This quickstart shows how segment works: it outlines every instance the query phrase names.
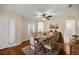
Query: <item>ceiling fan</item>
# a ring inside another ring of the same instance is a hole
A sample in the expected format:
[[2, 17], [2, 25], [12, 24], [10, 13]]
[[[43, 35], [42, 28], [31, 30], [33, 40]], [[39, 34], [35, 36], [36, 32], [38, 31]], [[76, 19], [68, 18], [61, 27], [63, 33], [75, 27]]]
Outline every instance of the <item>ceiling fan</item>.
[[42, 15], [42, 20], [50, 20], [50, 17], [52, 17], [52, 15], [42, 14], [41, 17]]

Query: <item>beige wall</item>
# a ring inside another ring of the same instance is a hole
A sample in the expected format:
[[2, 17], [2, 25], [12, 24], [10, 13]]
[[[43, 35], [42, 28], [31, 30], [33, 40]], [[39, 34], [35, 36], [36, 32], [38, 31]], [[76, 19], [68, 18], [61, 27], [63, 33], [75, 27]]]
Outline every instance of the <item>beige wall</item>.
[[[65, 21], [70, 19], [73, 19], [77, 21], [77, 15], [78, 17], [77, 12], [78, 11], [75, 11], [71, 12], [68, 14], [59, 18], [58, 17], [59, 23], [59, 27], [60, 31], [64, 34], [65, 28], [66, 30], [65, 25]], [[74, 18], [72, 18], [72, 17], [73, 17]]]
[[37, 31], [37, 21], [29, 19], [27, 20], [25, 20], [24, 25], [24, 29], [25, 27], [24, 32], [24, 38], [28, 40], [29, 39], [28, 34], [28, 24], [30, 24], [34, 23], [35, 25], [35, 31]]
[[59, 25], [60, 29], [60, 30], [63, 34], [64, 40], [66, 43], [68, 39], [66, 39], [65, 35], [66, 37], [66, 20], [67, 20], [71, 19], [69, 20], [73, 19], [71, 20], [76, 20], [75, 27], [75, 31], [76, 29], [75, 33], [78, 34], [78, 26], [77, 22], [78, 24], [77, 20], [79, 20], [77, 18], [78, 14], [77, 16], [77, 11], [73, 11], [72, 13], [67, 14], [67, 15], [60, 18], [59, 17], [60, 21], [59, 20], [60, 27]]
[[24, 26], [25, 18], [22, 16], [15, 13], [10, 12], [6, 11], [0, 11], [0, 16], [8, 16], [8, 17], [12, 16], [16, 18], [16, 40], [17, 42], [21, 42], [25, 40], [24, 35]]
[[[49, 25], [50, 24], [58, 24], [59, 26], [59, 31], [63, 31], [64, 28], [63, 28], [65, 24], [65, 21], [69, 19], [70, 17], [74, 16], [76, 19], [77, 21], [77, 16], [78, 16], [76, 12], [76, 11], [73, 12], [68, 14], [64, 16], [53, 18], [53, 16], [51, 20], [46, 21], [47, 24], [47, 28]], [[48, 30], [48, 28], [46, 29]]]
[[78, 33], [77, 33], [79, 36], [79, 8], [78, 6], [77, 12], [77, 16], [78, 28]]
[[29, 19], [26, 18], [22, 16], [15, 13], [14, 13], [7, 11], [1, 11], [0, 9], [0, 16], [12, 16], [16, 18], [16, 41], [20, 42], [21, 41], [28, 40], [29, 39], [28, 36], [28, 23], [34, 23], [36, 28], [36, 32], [37, 30], [37, 21]]
[[[28, 26], [28, 23], [35, 23], [36, 27], [36, 31], [37, 29], [37, 22], [33, 20], [29, 19], [26, 18], [20, 15], [18, 15], [15, 13], [10, 12], [6, 11], [0, 11], [0, 16], [15, 16], [16, 18], [16, 22], [17, 20], [16, 25], [16, 30], [17, 28], [16, 33], [16, 35], [17, 41], [21, 41], [29, 39], [28, 38], [28, 28], [27, 30]], [[57, 23], [59, 26], [59, 32], [60, 30], [63, 34], [64, 36], [65, 32], [65, 21], [67, 20], [72, 16], [74, 16], [76, 21], [77, 22], [76, 25], [79, 23], [77, 21], [79, 21], [78, 19], [79, 17], [79, 11], [77, 10], [72, 12], [71, 12], [66, 15], [61, 17], [53, 18], [50, 20], [46, 22], [45, 21], [46, 25], [45, 30], [48, 31], [49, 29], [49, 24], [52, 24]], [[79, 27], [79, 26], [77, 27], [76, 28], [76, 33], [79, 34], [79, 29], [78, 31]]]
[[[65, 25], [65, 21], [71, 19], [77, 20], [76, 21], [75, 28], [76, 26], [75, 30], [76, 28], [76, 34], [79, 34], [79, 25], [78, 27], [79, 19], [79, 15], [77, 10], [74, 11], [69, 13], [63, 16], [54, 18], [52, 16], [52, 19], [47, 21], [46, 22], [46, 26], [45, 30], [49, 31], [47, 30], [49, 30], [48, 26], [49, 28], [49, 24], [58, 24], [59, 26], [59, 27], [58, 31], [62, 32], [64, 38], [65, 34], [66, 29], [65, 31], [66, 28]], [[66, 40], [66, 39], [65, 38], [65, 40]]]

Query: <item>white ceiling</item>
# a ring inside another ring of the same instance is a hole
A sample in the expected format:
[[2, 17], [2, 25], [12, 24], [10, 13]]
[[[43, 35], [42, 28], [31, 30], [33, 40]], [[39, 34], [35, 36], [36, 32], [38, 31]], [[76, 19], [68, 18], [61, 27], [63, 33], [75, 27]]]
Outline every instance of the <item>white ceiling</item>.
[[47, 10], [50, 11], [51, 14], [53, 14], [53, 17], [60, 16], [62, 16], [74, 10], [76, 10], [77, 6], [76, 8], [77, 5], [73, 5], [72, 8], [68, 8], [68, 4], [2, 4], [1, 6], [0, 4], [0, 9], [10, 11], [21, 15], [28, 18], [33, 19], [38, 19], [40, 18], [36, 17], [36, 15], [37, 17], [39, 12], [43, 13], [47, 11]]

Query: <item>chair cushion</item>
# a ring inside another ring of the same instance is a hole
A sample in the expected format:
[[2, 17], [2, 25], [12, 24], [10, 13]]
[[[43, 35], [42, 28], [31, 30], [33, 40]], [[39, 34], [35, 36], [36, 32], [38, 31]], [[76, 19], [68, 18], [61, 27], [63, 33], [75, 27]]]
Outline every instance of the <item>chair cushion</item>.
[[46, 44], [45, 43], [44, 47], [50, 50], [51, 50], [51, 46]]

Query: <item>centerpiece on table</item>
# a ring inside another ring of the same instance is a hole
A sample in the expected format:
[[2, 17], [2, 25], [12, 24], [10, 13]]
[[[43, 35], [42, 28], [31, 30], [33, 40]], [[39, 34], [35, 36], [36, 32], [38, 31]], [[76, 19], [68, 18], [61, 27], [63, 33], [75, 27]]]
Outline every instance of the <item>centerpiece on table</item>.
[[43, 36], [46, 36], [48, 34], [45, 32], [43, 32]]

